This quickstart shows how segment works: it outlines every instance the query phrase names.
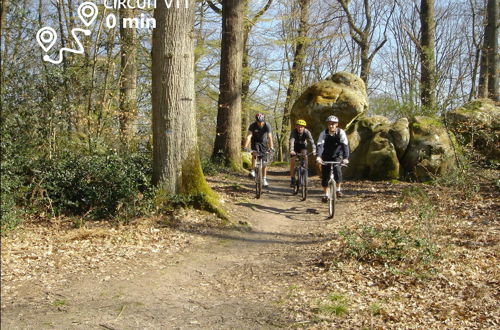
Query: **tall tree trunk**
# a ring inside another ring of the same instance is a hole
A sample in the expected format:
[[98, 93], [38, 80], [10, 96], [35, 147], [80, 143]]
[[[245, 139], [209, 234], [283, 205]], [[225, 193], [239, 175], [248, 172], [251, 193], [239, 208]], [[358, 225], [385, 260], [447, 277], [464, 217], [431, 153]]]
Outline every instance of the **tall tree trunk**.
[[478, 85], [478, 97], [481, 98], [487, 98], [488, 94], [487, 85], [488, 87], [488, 76], [489, 58], [486, 51], [485, 40], [483, 40], [483, 45], [481, 51], [480, 59], [480, 63]]
[[128, 8], [121, 8], [120, 13], [121, 23], [120, 28], [121, 50], [120, 49], [121, 57], [120, 94], [120, 138], [123, 151], [131, 148], [132, 132], [133, 123], [137, 113], [137, 77], [136, 54], [136, 33], [135, 28], [127, 27], [123, 27], [123, 18], [135, 18], [135, 10]]
[[[249, 58], [250, 59], [248, 43], [248, 40], [251, 30], [256, 23], [259, 18], [268, 10], [273, 0], [267, 0], [267, 4], [257, 12], [253, 18], [245, 20], [244, 28], [243, 45], [242, 74], [242, 136], [244, 137], [250, 124], [252, 116], [249, 111], [248, 106], [248, 100], [252, 75]], [[244, 5], [245, 15], [248, 15], [249, 11], [248, 4], [249, 6], [249, 0], [245, 0]]]
[[[243, 39], [242, 71], [242, 88], [241, 93], [242, 97], [242, 138], [246, 135], [251, 119], [247, 105], [249, 91], [250, 89], [251, 78], [249, 60], [249, 56], [248, 39], [253, 23], [246, 22], [244, 26]], [[248, 12], [248, 0], [244, 0], [244, 4], [245, 16]]]
[[436, 74], [434, 50], [435, 48], [435, 23], [434, 0], [421, 0], [420, 16], [421, 26], [421, 38], [420, 43], [421, 47], [420, 51], [421, 63], [420, 89], [422, 106], [424, 113], [431, 114], [436, 112]]
[[498, 42], [499, 32], [498, 34], [499, 26], [498, 22], [499, 20], [499, 11], [498, 0], [488, 0], [487, 7], [487, 24], [485, 28], [485, 47], [488, 65], [487, 76], [488, 74], [487, 91], [487, 96], [493, 100], [499, 101], [499, 78], [500, 72]]
[[241, 154], [241, 90], [243, 42], [243, 31], [244, 3], [240, 0], [224, 0], [222, 12], [222, 33], [221, 54], [220, 79], [216, 135], [213, 152], [212, 156], [214, 160], [220, 161], [224, 160], [225, 164], [237, 170], [241, 169], [242, 165]]
[[164, 1], [158, 1], [154, 15], [157, 25], [153, 32], [152, 53], [152, 96], [153, 116], [152, 120], [153, 138], [153, 183], [166, 194], [202, 195], [206, 203], [205, 207], [222, 215], [217, 206], [217, 197], [208, 186], [202, 171], [198, 150], [195, 105], [194, 72], [194, 0], [189, 0], [188, 8], [167, 9]]
[[287, 93], [285, 102], [280, 137], [277, 139], [282, 142], [279, 143], [278, 156], [280, 161], [283, 161], [285, 152], [287, 147], [288, 135], [290, 131], [290, 113], [291, 109], [299, 91], [302, 80], [304, 63], [308, 41], [307, 36], [309, 28], [308, 21], [310, 0], [299, 0], [300, 12], [298, 34], [295, 40], [295, 48], [293, 64], [290, 73], [289, 83], [287, 89]]

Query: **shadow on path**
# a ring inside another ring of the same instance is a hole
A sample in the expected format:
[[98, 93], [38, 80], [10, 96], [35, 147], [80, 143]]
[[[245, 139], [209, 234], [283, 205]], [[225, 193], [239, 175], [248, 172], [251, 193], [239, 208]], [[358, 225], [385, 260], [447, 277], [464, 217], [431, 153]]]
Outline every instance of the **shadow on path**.
[[212, 237], [220, 239], [255, 243], [272, 244], [304, 245], [308, 245], [330, 241], [338, 236], [334, 235], [325, 237], [320, 235], [308, 234], [292, 234], [276, 232], [254, 231], [250, 229], [244, 230], [231, 228], [225, 229], [207, 228], [207, 230], [203, 231], [187, 228], [178, 228], [179, 231], [195, 235]]

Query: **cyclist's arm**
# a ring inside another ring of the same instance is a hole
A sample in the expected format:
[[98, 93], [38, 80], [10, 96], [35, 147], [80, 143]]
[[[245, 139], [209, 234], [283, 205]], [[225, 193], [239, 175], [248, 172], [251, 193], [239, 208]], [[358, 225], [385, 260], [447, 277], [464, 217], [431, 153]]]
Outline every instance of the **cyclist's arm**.
[[294, 135], [295, 130], [292, 130], [291, 134], [290, 132], [289, 144], [289, 148], [290, 152], [294, 152], [295, 150], [294, 151], [295, 137], [295, 133]]
[[252, 136], [252, 132], [250, 131], [248, 131], [246, 139], [244, 146], [244, 148], [248, 148], [250, 145], [251, 140]]
[[342, 150], [343, 157], [344, 159], [348, 159], [350, 155], [349, 153], [348, 140], [346, 134], [344, 130], [340, 130], [340, 139]]
[[325, 137], [325, 133], [326, 132], [322, 131], [318, 139], [317, 148], [317, 156], [320, 157], [323, 153], [324, 149]]
[[268, 144], [270, 149], [274, 149], [273, 147], [273, 143], [272, 132], [267, 133], [268, 135], [268, 139], [269, 143]]
[[315, 155], [316, 151], [316, 146], [313, 138], [311, 133], [309, 132], [311, 131], [307, 131], [307, 138], [309, 142], [310, 143], [312, 148], [312, 151]]
[[268, 147], [271, 149], [273, 149], [273, 145], [272, 132], [272, 128], [270, 124], [266, 122], [267, 130], [268, 143]]

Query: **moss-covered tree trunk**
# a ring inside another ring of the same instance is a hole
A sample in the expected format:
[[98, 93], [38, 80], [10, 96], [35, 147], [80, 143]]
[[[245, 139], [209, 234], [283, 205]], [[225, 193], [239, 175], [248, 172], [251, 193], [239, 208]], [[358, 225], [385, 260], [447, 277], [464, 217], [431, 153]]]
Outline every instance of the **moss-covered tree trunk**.
[[241, 99], [242, 77], [243, 35], [244, 1], [240, 0], [224, 0], [222, 12], [222, 31], [221, 54], [219, 95], [217, 121], [216, 136], [214, 144], [213, 157], [214, 160], [224, 160], [227, 165], [234, 169], [238, 170], [242, 168], [241, 153]]
[[434, 0], [421, 0], [420, 16], [421, 26], [420, 54], [421, 64], [420, 90], [423, 113], [430, 115], [436, 112], [436, 72], [434, 50], [435, 52], [435, 21]]
[[132, 135], [132, 125], [137, 113], [137, 88], [136, 43], [136, 35], [135, 28], [127, 27], [123, 26], [123, 18], [135, 18], [135, 9], [125, 8], [120, 8], [120, 15], [121, 20], [120, 29], [120, 33], [121, 47], [120, 51], [121, 59], [120, 89], [120, 115], [119, 119], [120, 125], [120, 137], [122, 148], [126, 150], [130, 148], [130, 144]]
[[168, 195], [180, 194], [191, 195], [203, 194], [207, 206], [214, 211], [218, 212], [216, 195], [211, 191], [207, 184], [201, 168], [197, 144], [194, 79], [194, 0], [190, 0], [187, 8], [182, 7], [173, 9], [167, 9], [163, 1], [158, 1], [154, 15], [157, 25], [153, 33], [152, 61], [153, 117], [153, 183]]

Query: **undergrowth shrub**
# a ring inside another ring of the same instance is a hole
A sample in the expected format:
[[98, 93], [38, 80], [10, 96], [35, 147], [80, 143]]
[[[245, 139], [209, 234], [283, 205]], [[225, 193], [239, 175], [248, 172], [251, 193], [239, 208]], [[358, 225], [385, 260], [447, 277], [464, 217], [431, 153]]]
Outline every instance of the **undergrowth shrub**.
[[428, 194], [422, 187], [418, 186], [411, 186], [403, 189], [398, 201], [402, 208], [403, 209], [408, 209], [416, 214], [420, 220], [429, 220], [433, 218], [436, 214], [436, 206], [435, 201], [432, 200]]
[[97, 219], [115, 216], [121, 208], [127, 212], [141, 212], [140, 208], [135, 207], [151, 190], [151, 176], [152, 172], [150, 154], [136, 154], [121, 156], [116, 154], [104, 155], [89, 155], [63, 154], [51, 159], [37, 160], [25, 165], [24, 170], [29, 181], [25, 183], [27, 189], [25, 200], [32, 206], [49, 208], [54, 214], [75, 215], [83, 215]]
[[430, 270], [432, 263], [438, 258], [438, 254], [436, 244], [430, 240], [422, 237], [412, 230], [403, 230], [395, 227], [385, 228], [370, 226], [365, 226], [355, 229], [347, 229], [340, 232], [342, 239], [343, 248], [342, 249], [344, 257], [354, 259], [361, 262], [383, 265], [399, 273], [412, 273]]

